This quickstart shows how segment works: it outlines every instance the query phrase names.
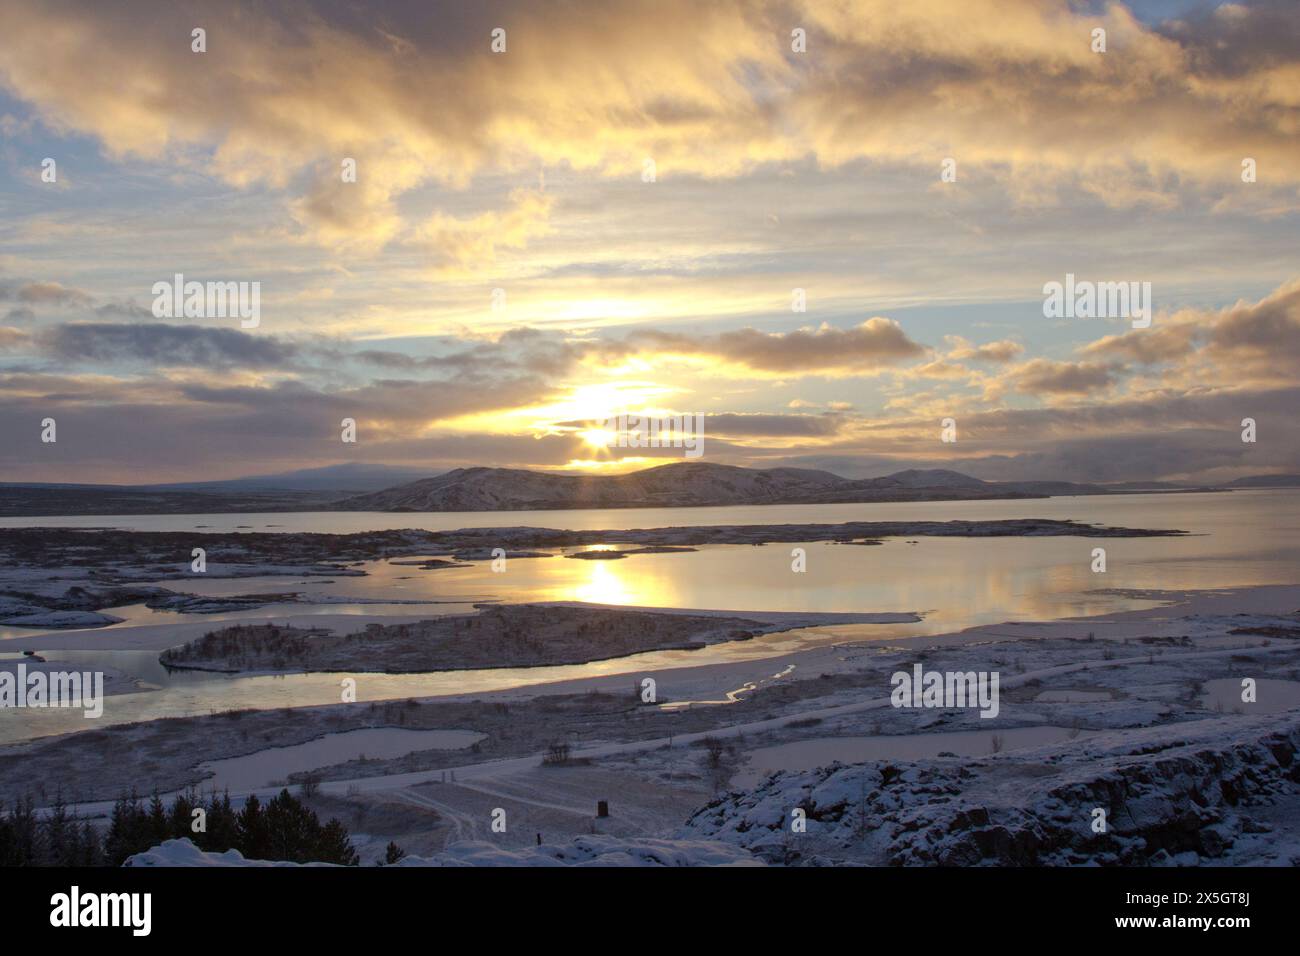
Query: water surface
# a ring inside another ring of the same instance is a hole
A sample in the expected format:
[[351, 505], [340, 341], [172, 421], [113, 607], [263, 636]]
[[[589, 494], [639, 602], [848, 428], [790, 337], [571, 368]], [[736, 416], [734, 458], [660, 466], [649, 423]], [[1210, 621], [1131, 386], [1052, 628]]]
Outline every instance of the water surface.
[[[169, 588], [211, 595], [291, 590], [347, 598], [455, 601], [452, 605], [283, 604], [223, 615], [185, 615], [133, 607], [113, 609], [124, 625], [261, 620], [306, 613], [431, 615], [466, 612], [473, 601], [575, 600], [619, 605], [774, 611], [921, 612], [921, 623], [814, 628], [691, 652], [669, 651], [574, 666], [449, 672], [426, 675], [357, 674], [359, 700], [481, 692], [562, 680], [776, 656], [829, 641], [879, 640], [946, 632], [978, 624], [1083, 616], [1151, 606], [1151, 602], [1112, 590], [1178, 590], [1300, 583], [1300, 490], [1282, 489], [1224, 493], [1103, 496], [997, 501], [447, 514], [308, 514], [2, 519], [3, 524], [130, 527], [145, 530], [213, 530], [247, 524], [258, 530], [360, 531], [375, 528], [534, 525], [567, 528], [621, 528], [708, 524], [977, 519], [1036, 517], [1194, 532], [1184, 537], [1094, 539], [1073, 537], [894, 538], [875, 548], [817, 543], [706, 547], [691, 553], [638, 555], [614, 562], [564, 558], [510, 559], [504, 573], [493, 573], [490, 562], [432, 571], [386, 561], [366, 562], [367, 577], [314, 578], [192, 579], [157, 582]], [[301, 706], [339, 702], [339, 675], [236, 676], [163, 671], [153, 651], [51, 651], [44, 656], [81, 669], [97, 665], [121, 671], [146, 691], [109, 698], [103, 723], [251, 707]], [[0, 742], [86, 727], [78, 714], [0, 711]], [[9, 648], [41, 650], [41, 633], [9, 628]], [[792, 571], [792, 548], [805, 548], [807, 572]], [[1092, 572], [1093, 548], [1106, 549], [1106, 573]]]

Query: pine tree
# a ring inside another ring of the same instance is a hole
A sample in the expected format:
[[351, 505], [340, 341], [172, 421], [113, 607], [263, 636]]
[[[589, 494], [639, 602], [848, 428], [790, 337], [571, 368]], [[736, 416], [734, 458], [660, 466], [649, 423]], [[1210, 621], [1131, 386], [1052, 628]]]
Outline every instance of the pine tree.
[[250, 795], [236, 819], [238, 838], [237, 849], [248, 859], [268, 859], [269, 841], [264, 816], [260, 802], [255, 795]]
[[171, 838], [190, 838], [195, 835], [191, 831], [192, 818], [192, 811], [199, 803], [197, 794], [192, 788], [176, 796], [168, 814], [168, 833]]
[[269, 802], [266, 811], [267, 824], [272, 854], [271, 859], [306, 862], [316, 859], [310, 854], [318, 837], [319, 823], [314, 813], [284, 789], [281, 793]]
[[81, 855], [77, 865], [85, 867], [99, 867], [105, 865], [104, 855], [98, 832], [89, 821], [84, 821], [82, 825], [81, 846]]
[[213, 793], [209, 802], [207, 818], [207, 834], [195, 834], [202, 842], [197, 841], [203, 848], [219, 852], [238, 847], [240, 842], [240, 834], [236, 813], [233, 809], [228, 790], [219, 798]]
[[70, 832], [66, 803], [58, 790], [51, 806], [50, 816], [44, 821], [44, 849], [40, 862], [46, 865], [60, 866], [69, 865], [68, 855], [77, 849], [70, 845], [76, 831]]
[[126, 856], [128, 821], [128, 810], [126, 796], [120, 796], [115, 802], [111, 813], [109, 829], [104, 842], [104, 849], [107, 860], [110, 865], [119, 866]]
[[148, 829], [149, 837], [152, 841], [151, 846], [156, 846], [170, 837], [169, 824], [165, 806], [157, 790], [155, 790], [151, 798], [148, 819]]
[[350, 841], [349, 835], [345, 827], [336, 819], [331, 819], [322, 829], [313, 860], [347, 866], [359, 866], [360, 858]]
[[39, 865], [39, 851], [40, 841], [34, 804], [34, 798], [29, 794], [16, 802], [11, 817], [14, 829], [16, 850], [20, 865], [31, 866]]
[[15, 867], [23, 864], [19, 858], [16, 833], [11, 815], [4, 812], [3, 805], [0, 803], [0, 867]]

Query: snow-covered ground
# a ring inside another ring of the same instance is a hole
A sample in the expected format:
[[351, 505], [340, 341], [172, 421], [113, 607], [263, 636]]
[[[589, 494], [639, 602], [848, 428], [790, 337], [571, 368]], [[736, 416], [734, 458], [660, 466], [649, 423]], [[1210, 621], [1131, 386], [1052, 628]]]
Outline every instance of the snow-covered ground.
[[[761, 866], [763, 862], [746, 851], [728, 843], [698, 840], [624, 839], [596, 836], [582, 836], [562, 845], [546, 844], [509, 851], [482, 841], [461, 841], [449, 845], [444, 852], [431, 856], [407, 856], [394, 865], [401, 868], [420, 867], [508, 866], [516, 867], [614, 866], [619, 867]], [[277, 861], [247, 860], [236, 849], [220, 853], [200, 851], [189, 839], [167, 841], [145, 852], [130, 857], [123, 865], [133, 867], [218, 867], [331, 866], [327, 864], [300, 864]]]
[[682, 831], [683, 836], [731, 841], [772, 862], [950, 865], [1211, 864], [1300, 866], [1300, 790], [1297, 786], [1300, 717], [1280, 721], [1272, 717], [1222, 718], [1095, 734], [1066, 747], [1051, 745], [974, 760], [955, 758], [912, 761], [875, 761], [777, 773], [751, 789], [725, 794], [694, 813]]
[[[363, 710], [381, 734], [394, 714], [407, 714], [407, 728], [459, 727], [486, 734], [476, 755], [437, 751], [321, 767], [317, 811], [344, 819], [365, 864], [376, 862], [390, 839], [424, 861], [538, 862], [536, 845], [564, 847], [583, 838], [626, 845], [647, 841], [705, 841], [772, 863], [965, 864], [1281, 864], [1300, 863], [1300, 697], [1300, 588], [1266, 588], [1187, 596], [1181, 605], [1076, 621], [1006, 623], [945, 636], [884, 642], [857, 639], [853, 628], [826, 629], [837, 638], [772, 659], [658, 671], [661, 706], [640, 706], [625, 673]], [[94, 743], [134, 782], [140, 775], [134, 754], [147, 753], [181, 783], [203, 753], [248, 754], [321, 736], [323, 726], [346, 731], [356, 706], [334, 706], [105, 728]], [[1001, 697], [997, 718], [985, 719], [976, 708], [895, 709], [890, 702], [890, 674], [918, 663], [930, 671], [1000, 671]], [[68, 740], [29, 743], [20, 755], [25, 768], [80, 766], [94, 754]], [[543, 767], [541, 757], [557, 732], [572, 747], [568, 763]], [[507, 833], [494, 833], [491, 815], [501, 808], [511, 821]], [[632, 853], [588, 848], [577, 856]], [[435, 723], [450, 706], [458, 708], [454, 721]], [[594, 814], [600, 800], [610, 803], [609, 817]], [[81, 812], [101, 812], [104, 804], [86, 803]]]
[[214, 774], [205, 784], [215, 790], [245, 791], [278, 785], [294, 774], [357, 759], [389, 759], [418, 751], [436, 749], [460, 749], [469, 747], [486, 735], [477, 732], [460, 730], [410, 730], [399, 728], [368, 728], [346, 732], [329, 734], [301, 744], [263, 749], [250, 754], [200, 764], [201, 768]]

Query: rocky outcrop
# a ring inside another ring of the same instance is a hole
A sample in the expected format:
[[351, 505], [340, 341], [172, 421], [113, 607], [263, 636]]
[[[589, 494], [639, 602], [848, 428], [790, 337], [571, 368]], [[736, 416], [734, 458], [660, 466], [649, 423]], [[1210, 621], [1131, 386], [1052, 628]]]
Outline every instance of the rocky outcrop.
[[[1004, 754], [972, 762], [953, 759], [902, 764], [878, 762], [775, 774], [753, 790], [729, 794], [696, 811], [686, 826], [691, 835], [732, 840], [774, 862], [792, 863], [856, 861], [884, 865], [1139, 865], [1213, 861], [1231, 853], [1240, 837], [1269, 828], [1252, 809], [1300, 798], [1300, 718], [1217, 719], [1096, 735], [1084, 743]], [[791, 832], [796, 808], [806, 816], [806, 833]], [[1105, 832], [1098, 832], [1099, 811], [1105, 816]], [[1300, 845], [1281, 852], [1300, 855]]]

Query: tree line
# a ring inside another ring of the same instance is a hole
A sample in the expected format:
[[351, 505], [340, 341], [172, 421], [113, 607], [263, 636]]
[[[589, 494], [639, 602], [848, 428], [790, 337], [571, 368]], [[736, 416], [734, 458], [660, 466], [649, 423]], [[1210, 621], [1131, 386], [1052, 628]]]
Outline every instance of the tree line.
[[237, 812], [226, 793], [202, 798], [193, 788], [176, 796], [169, 805], [155, 792], [146, 803], [133, 792], [116, 800], [107, 830], [102, 833], [89, 821], [70, 813], [61, 795], [56, 797], [48, 813], [37, 814], [32, 796], [21, 799], [7, 810], [0, 806], [0, 866], [119, 866], [129, 857], [175, 838], [187, 838], [204, 851], [238, 850], [246, 859], [330, 863], [355, 867], [360, 862], [346, 828], [336, 818], [322, 824], [315, 812], [285, 790], [264, 804], [251, 794]]

